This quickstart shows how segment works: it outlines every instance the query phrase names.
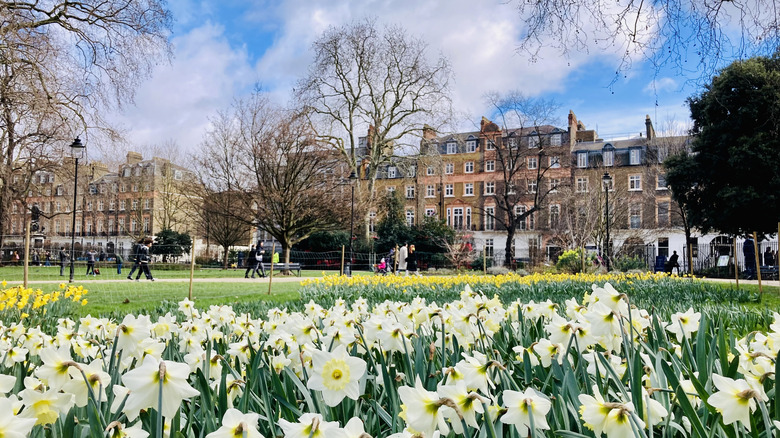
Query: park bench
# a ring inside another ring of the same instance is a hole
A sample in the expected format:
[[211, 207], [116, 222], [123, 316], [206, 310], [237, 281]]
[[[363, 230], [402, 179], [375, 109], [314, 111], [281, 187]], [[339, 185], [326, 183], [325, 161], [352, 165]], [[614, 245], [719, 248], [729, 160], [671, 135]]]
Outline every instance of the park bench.
[[267, 271], [271, 271], [272, 265], [274, 271], [297, 271], [297, 276], [301, 277], [301, 268], [300, 263], [288, 263], [290, 264], [282, 263], [262, 263], [263, 270]]
[[778, 267], [776, 266], [765, 265], [760, 267], [761, 275], [762, 279], [773, 280], [778, 279]]

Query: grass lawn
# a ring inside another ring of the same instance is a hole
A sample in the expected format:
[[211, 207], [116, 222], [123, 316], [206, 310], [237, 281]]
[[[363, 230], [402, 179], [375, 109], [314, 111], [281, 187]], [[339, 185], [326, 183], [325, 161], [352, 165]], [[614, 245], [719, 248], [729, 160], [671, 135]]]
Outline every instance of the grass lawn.
[[[89, 291], [86, 297], [88, 304], [80, 308], [77, 316], [136, 313], [141, 313], [157, 308], [164, 300], [175, 304], [188, 296], [188, 282], [148, 282], [98, 283], [91, 285], [79, 282]], [[236, 283], [202, 282], [193, 284], [193, 298], [198, 308], [205, 309], [214, 304], [226, 304], [230, 305], [243, 302], [264, 301], [272, 301], [282, 306], [286, 302], [299, 299], [298, 290], [301, 286], [296, 282], [274, 283], [272, 287], [272, 293], [268, 296], [268, 283]], [[57, 289], [56, 285], [29, 283], [30, 287], [49, 291]]]

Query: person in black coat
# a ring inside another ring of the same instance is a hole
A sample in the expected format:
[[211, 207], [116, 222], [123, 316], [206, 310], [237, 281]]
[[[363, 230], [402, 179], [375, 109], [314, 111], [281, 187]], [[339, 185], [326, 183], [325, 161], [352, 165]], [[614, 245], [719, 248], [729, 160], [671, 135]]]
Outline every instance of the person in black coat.
[[256, 250], [254, 245], [252, 245], [244, 260], [244, 264], [246, 268], [245, 274], [245, 278], [249, 278], [249, 273], [252, 272], [254, 277], [254, 272], [256, 268]]
[[418, 269], [418, 262], [416, 250], [414, 245], [410, 245], [408, 250], [408, 254], [406, 260], [406, 264], [407, 272], [411, 275], [421, 275]]
[[673, 255], [670, 258], [666, 263], [666, 273], [670, 274], [671, 275], [674, 268], [677, 268], [678, 275], [680, 271], [680, 266], [678, 261], [679, 257], [676, 251], [673, 251]]
[[151, 260], [150, 253], [149, 251], [153, 241], [150, 237], [144, 240], [144, 244], [139, 246], [139, 252], [138, 256], [140, 269], [136, 277], [137, 282], [143, 272], [148, 280], [155, 281], [150, 271], [149, 264]]
[[133, 247], [131, 257], [132, 257], [133, 265], [127, 277], [128, 280], [132, 280], [132, 276], [135, 271], [140, 268], [140, 261], [139, 257], [140, 249], [143, 245], [143, 240], [139, 240]]

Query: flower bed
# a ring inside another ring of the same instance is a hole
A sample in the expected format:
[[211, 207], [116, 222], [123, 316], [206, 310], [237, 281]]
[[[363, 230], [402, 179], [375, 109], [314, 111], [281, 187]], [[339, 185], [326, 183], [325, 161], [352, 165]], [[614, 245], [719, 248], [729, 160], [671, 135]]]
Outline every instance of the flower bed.
[[423, 298], [368, 304], [367, 300], [341, 301], [326, 309], [311, 302], [300, 313], [274, 309], [260, 318], [217, 305], [199, 312], [191, 301], [181, 301], [178, 311], [153, 321], [146, 316], [127, 315], [121, 323], [93, 317], [58, 320], [56, 331], [46, 332], [20, 324], [0, 325], [1, 373], [0, 432], [55, 438], [91, 436], [263, 437], [359, 437], [466, 436], [470, 437], [583, 436], [774, 436], [780, 415], [775, 376], [780, 338], [780, 315], [776, 314], [769, 331], [736, 339], [720, 320], [689, 310], [664, 320], [629, 304], [629, 297], [606, 285], [558, 305], [551, 302], [507, 302], [466, 289], [456, 299], [435, 304]]

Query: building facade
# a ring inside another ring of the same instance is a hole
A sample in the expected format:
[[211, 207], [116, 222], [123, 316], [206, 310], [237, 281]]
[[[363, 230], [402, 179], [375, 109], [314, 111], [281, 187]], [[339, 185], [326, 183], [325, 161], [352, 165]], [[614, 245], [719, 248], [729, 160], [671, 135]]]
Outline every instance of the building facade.
[[192, 186], [195, 182], [192, 172], [165, 159], [154, 157], [145, 161], [140, 153], [128, 152], [125, 161], [112, 171], [102, 162], [79, 163], [78, 193], [75, 209], [75, 227], [73, 222], [74, 160], [66, 157], [59, 170], [36, 173], [26, 200], [27, 208], [18, 202], [13, 204], [9, 223], [5, 228], [7, 248], [23, 248], [26, 221], [30, 217], [27, 209], [37, 205], [41, 212], [37, 231], [31, 232], [31, 248], [55, 253], [62, 245], [69, 249], [74, 234], [76, 252], [92, 249], [99, 253], [126, 253], [132, 248], [132, 244], [145, 236], [152, 236], [163, 229], [173, 229], [174, 231], [196, 233], [193, 212], [199, 202], [194, 197]]

